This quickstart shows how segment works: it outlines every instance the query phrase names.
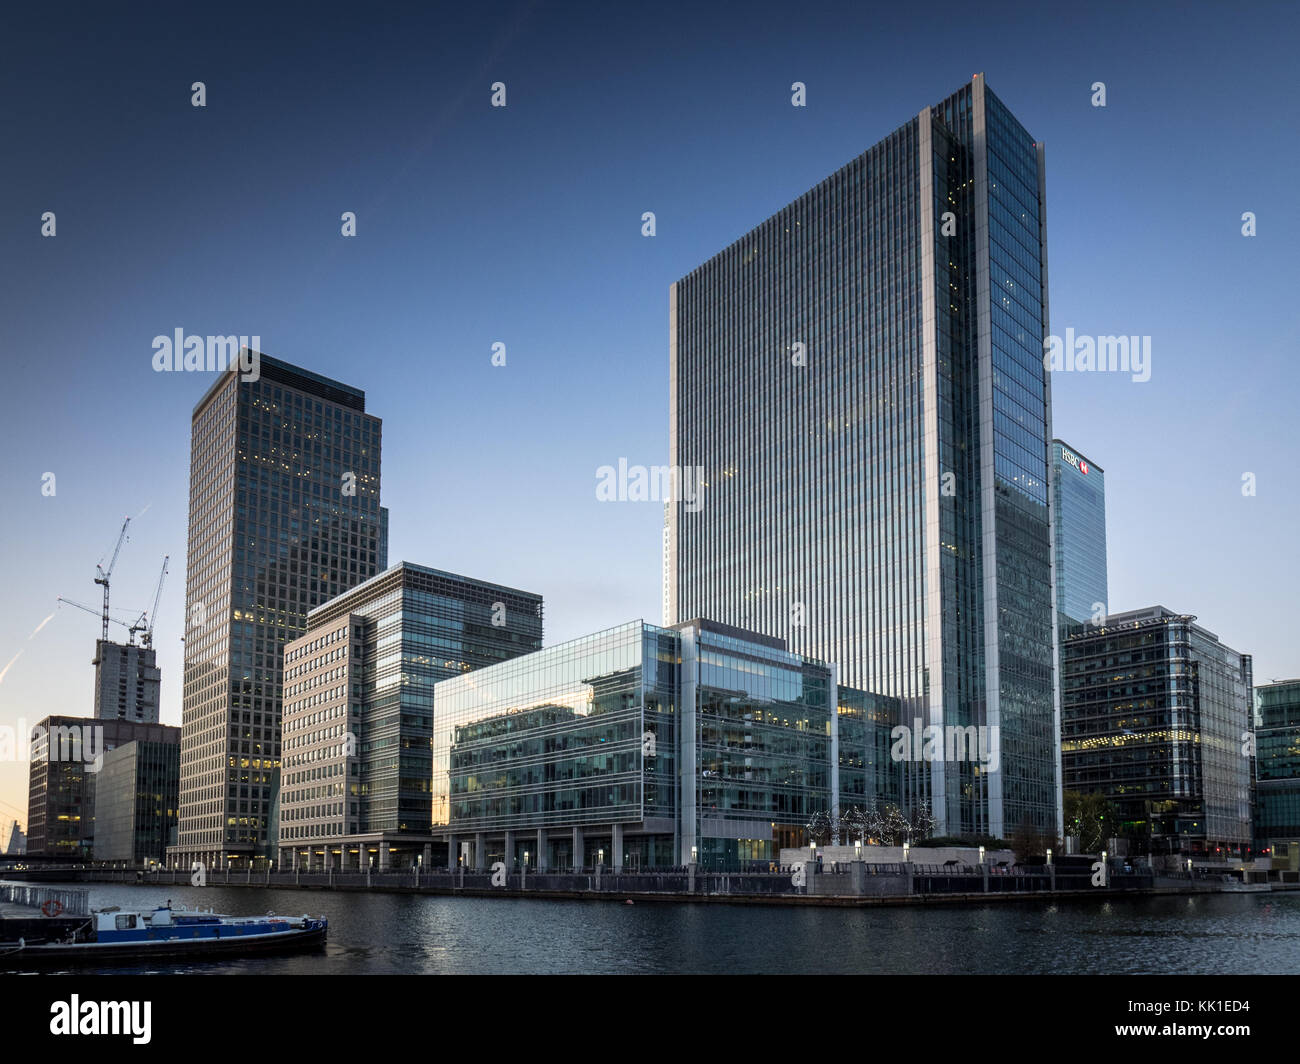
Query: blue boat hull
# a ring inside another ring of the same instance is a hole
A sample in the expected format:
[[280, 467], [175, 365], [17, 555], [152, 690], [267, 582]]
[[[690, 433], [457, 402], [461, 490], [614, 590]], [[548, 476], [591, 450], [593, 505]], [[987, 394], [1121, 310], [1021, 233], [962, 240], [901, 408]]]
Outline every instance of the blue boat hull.
[[284, 953], [323, 948], [326, 940], [327, 926], [293, 929], [273, 934], [210, 936], [199, 938], [172, 938], [146, 941], [64, 944], [54, 943], [28, 944], [20, 949], [17, 943], [0, 944], [0, 969], [22, 969], [30, 967], [94, 966], [129, 963], [149, 963], [157, 959], [194, 959]]

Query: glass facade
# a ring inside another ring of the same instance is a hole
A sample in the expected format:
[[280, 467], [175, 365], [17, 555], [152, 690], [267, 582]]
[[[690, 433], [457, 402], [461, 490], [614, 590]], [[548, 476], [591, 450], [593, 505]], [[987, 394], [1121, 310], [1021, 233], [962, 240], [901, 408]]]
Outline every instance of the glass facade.
[[932, 803], [940, 834], [1004, 834], [1025, 820], [1054, 829], [1057, 809], [1050, 530], [1047, 492], [1050, 395], [1042, 358], [1046, 329], [1043, 151], [978, 78], [899, 129], [673, 286], [670, 302], [670, 463], [703, 469], [703, 507], [670, 501], [666, 547], [666, 620], [705, 616], [784, 639], [792, 651], [838, 663], [844, 683], [897, 699], [905, 718], [929, 725], [986, 726], [1000, 730], [1000, 769], [989, 773], [978, 761], [902, 763], [904, 804]]
[[380, 499], [381, 421], [365, 412], [364, 392], [261, 354], [259, 380], [243, 382], [235, 372], [223, 373], [193, 411], [187, 573], [180, 815], [177, 861], [238, 862], [265, 855], [276, 839], [270, 817], [280, 759], [283, 646], [306, 631], [308, 611], [376, 574], [383, 547]]
[[1237, 855], [1250, 848], [1252, 836], [1252, 765], [1248, 740], [1252, 727], [1252, 659], [1221, 644], [1215, 636], [1193, 623], [1196, 618], [1155, 607], [1109, 617], [1104, 626], [1080, 625], [1067, 627], [1062, 644], [1062, 764], [1065, 790], [1106, 795], [1120, 816], [1117, 835], [1128, 838], [1138, 852]]
[[[531, 830], [552, 826], [641, 822], [646, 815], [670, 817], [674, 814], [673, 767], [676, 648], [669, 636], [635, 622], [516, 659], [508, 663], [438, 685], [434, 740], [434, 825], [458, 831]], [[655, 735], [653, 756], [643, 757], [643, 735]]]
[[781, 845], [800, 844], [812, 813], [830, 809], [837, 777], [846, 800], [896, 796], [887, 738], [898, 709], [892, 701], [837, 686], [832, 667], [784, 650], [779, 641], [699, 620], [668, 630], [637, 621], [437, 684], [434, 742], [434, 825], [446, 831], [454, 861], [458, 837], [515, 862], [530, 850], [536, 868], [587, 863], [603, 849], [612, 865], [734, 864], [775, 859]]
[[1255, 687], [1255, 715], [1257, 802], [1255, 823], [1257, 846], [1278, 852], [1284, 842], [1293, 850], [1300, 839], [1300, 680], [1286, 680]]
[[694, 647], [698, 766], [698, 827], [695, 831], [701, 864], [730, 864], [745, 860], [776, 859], [782, 845], [801, 845], [805, 827], [815, 812], [831, 809], [835, 772], [832, 725], [838, 708], [833, 672], [826, 665], [752, 639], [698, 627], [694, 632]]
[[[992, 462], [983, 461], [985, 618], [995, 618], [995, 637], [985, 637], [986, 703], [983, 718], [970, 723], [997, 725], [1000, 738], [1001, 771], [985, 781], [989, 800], [999, 814], [990, 820], [990, 833], [1007, 835], [1024, 823], [1049, 829], [1057, 823], [1056, 724], [1054, 705], [1054, 613], [1047, 457], [1051, 435], [1047, 377], [1043, 357], [1046, 328], [1046, 257], [1039, 146], [991, 92], [974, 93], [977, 218], [987, 214], [987, 257], [976, 225], [977, 272], [988, 270], [988, 284], [977, 284], [981, 373], [991, 375], [991, 403], [981, 400], [980, 419], [992, 418], [992, 440], [980, 439], [981, 449], [992, 449]], [[987, 203], [981, 203], [978, 152], [981, 98], [987, 157]], [[987, 290], [989, 358], [985, 359], [983, 315]], [[986, 513], [992, 500], [992, 521]]]
[[282, 783], [279, 835], [282, 859], [324, 860], [326, 847], [342, 867], [362, 852], [360, 836], [385, 839], [383, 866], [393, 851], [408, 865], [429, 841], [433, 819], [431, 742], [435, 718], [434, 693], [437, 682], [541, 649], [543, 618], [542, 596], [403, 562], [310, 613], [308, 634], [286, 646]]
[[891, 758], [892, 730], [901, 722], [898, 700], [838, 685], [838, 753], [840, 809], [868, 808], [873, 800], [880, 804], [902, 805], [901, 766]]
[[1062, 624], [1085, 624], [1096, 616], [1105, 617], [1108, 599], [1104, 471], [1062, 440], [1054, 439], [1051, 444], [1056, 595], [1059, 619]]
[[131, 741], [106, 755], [96, 783], [94, 857], [96, 861], [124, 862], [132, 865], [164, 860], [166, 847], [175, 841], [179, 794], [179, 729], [169, 728], [170, 741]]

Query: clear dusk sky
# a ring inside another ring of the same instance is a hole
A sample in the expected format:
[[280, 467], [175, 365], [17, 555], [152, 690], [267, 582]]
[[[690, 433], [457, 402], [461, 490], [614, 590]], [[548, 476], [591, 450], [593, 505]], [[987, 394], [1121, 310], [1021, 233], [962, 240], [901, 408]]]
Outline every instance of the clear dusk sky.
[[[212, 376], [152, 371], [152, 337], [170, 333], [259, 335], [264, 352], [365, 389], [368, 410], [384, 419], [382, 502], [391, 509], [390, 561], [407, 560], [543, 593], [548, 644], [636, 618], [661, 619], [661, 506], [596, 501], [597, 466], [667, 462], [668, 285], [978, 72], [1046, 149], [1051, 331], [1152, 337], [1151, 380], [1110, 373], [1053, 377], [1054, 431], [1106, 469], [1111, 610], [1157, 604], [1192, 613], [1233, 648], [1254, 654], [1257, 681], [1298, 675], [1297, 474], [1297, 103], [1293, 75], [1300, 25], [1294, 4], [723, 4], [240, 5], [7, 5], [0, 19], [0, 337], [3, 351], [0, 558], [0, 727], [92, 712], [95, 618], [55, 603], [59, 594], [95, 604], [94, 567], [111, 549], [124, 515], [134, 517], [112, 586], [115, 613], [148, 608], [163, 554], [172, 560], [157, 624], [164, 722], [179, 725], [190, 413]], [[0, 842], [14, 817], [26, 825], [27, 764], [0, 760]], [[807, 107], [791, 107], [792, 82], [807, 84]], [[356, 212], [357, 236], [340, 236], [342, 212]], [[489, 106], [495, 81], [507, 84], [507, 107]], [[206, 83], [206, 108], [190, 106], [194, 81]], [[657, 235], [641, 236], [642, 212], [656, 212]], [[507, 366], [490, 365], [495, 341], [507, 344]], [[57, 236], [40, 235], [45, 211], [56, 213]], [[1245, 211], [1255, 212], [1257, 236], [1241, 235]], [[54, 497], [41, 494], [45, 472], [57, 475]], [[1091, 105], [1100, 80], [1107, 106]]]

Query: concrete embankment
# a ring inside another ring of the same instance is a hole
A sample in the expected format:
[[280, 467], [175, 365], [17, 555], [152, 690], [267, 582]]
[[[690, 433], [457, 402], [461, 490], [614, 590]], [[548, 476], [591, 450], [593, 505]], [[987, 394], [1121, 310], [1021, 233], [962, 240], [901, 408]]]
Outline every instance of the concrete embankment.
[[[996, 904], [1219, 892], [1223, 884], [1203, 880], [1165, 879], [1124, 886], [1048, 890], [1020, 889], [1015, 877], [1001, 877], [993, 890], [984, 890], [978, 877], [970, 890], [941, 889], [912, 893], [890, 892], [865, 895], [831, 892], [823, 882], [814, 882], [813, 889], [792, 887], [789, 875], [662, 874], [658, 875], [539, 874], [496, 876], [486, 872], [428, 874], [398, 873], [375, 874], [353, 873], [244, 873], [219, 870], [206, 874], [204, 886], [313, 891], [374, 892], [444, 896], [532, 898], [628, 903], [693, 903], [782, 906], [877, 907]], [[50, 881], [174, 887], [197, 886], [190, 872], [145, 873], [93, 869], [33, 870], [17, 874]]]

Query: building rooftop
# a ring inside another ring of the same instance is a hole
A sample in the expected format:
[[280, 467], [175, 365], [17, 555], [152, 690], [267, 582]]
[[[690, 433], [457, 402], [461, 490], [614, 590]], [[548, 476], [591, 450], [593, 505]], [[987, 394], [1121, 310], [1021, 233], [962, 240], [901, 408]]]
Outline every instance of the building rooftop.
[[395, 577], [403, 572], [417, 573], [450, 581], [504, 592], [517, 596], [542, 602], [544, 598], [541, 594], [403, 561], [397, 563], [345, 592], [311, 609], [308, 614], [308, 625], [315, 625], [331, 617], [336, 617], [350, 611], [351, 606], [370, 598], [387, 583], [401, 583]]
[[[323, 399], [348, 407], [361, 413], [365, 413], [365, 394], [362, 390], [278, 359], [257, 351], [261, 377], [317, 396]], [[221, 372], [193, 409], [192, 418], [197, 416], [208, 404], [229, 378], [229, 374], [239, 372], [236, 366]]]
[[1105, 470], [1089, 456], [1084, 454], [1080, 449], [1067, 441], [1057, 438], [1053, 438], [1052, 442], [1058, 444], [1086, 462], [1089, 468], [1104, 474]]

